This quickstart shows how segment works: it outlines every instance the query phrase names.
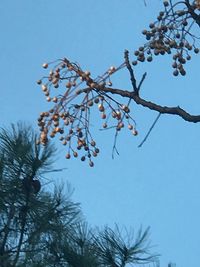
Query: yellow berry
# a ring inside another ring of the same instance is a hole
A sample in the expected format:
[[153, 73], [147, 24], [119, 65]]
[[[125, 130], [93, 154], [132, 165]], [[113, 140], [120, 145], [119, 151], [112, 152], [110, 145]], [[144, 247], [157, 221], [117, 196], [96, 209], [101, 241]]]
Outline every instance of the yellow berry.
[[138, 131], [134, 129], [132, 132], [133, 135], [136, 136], [138, 135]]
[[124, 123], [122, 122], [121, 121], [118, 125], [119, 128], [123, 128], [124, 127]]
[[57, 78], [53, 78], [52, 82], [55, 86], [58, 82], [58, 79]]
[[93, 106], [93, 101], [91, 99], [88, 103], [88, 106], [91, 106], [89, 107]]
[[90, 167], [93, 167], [94, 165], [94, 164], [91, 160], [89, 163]]
[[106, 114], [104, 112], [101, 116], [102, 119], [106, 119]]
[[116, 111], [113, 111], [112, 113], [112, 117], [115, 118], [116, 118], [117, 115]]
[[91, 88], [95, 88], [96, 85], [93, 81], [90, 85]]
[[98, 107], [99, 111], [102, 112], [104, 111], [104, 107], [103, 104], [99, 104]]
[[42, 67], [46, 69], [47, 67], [48, 69], [48, 63], [43, 63]]
[[128, 127], [129, 130], [132, 130], [133, 129], [133, 125], [129, 124]]
[[113, 66], [111, 66], [110, 69], [110, 71], [115, 71], [117, 69]]
[[116, 116], [119, 121], [121, 118], [121, 113], [118, 109], [116, 112]]
[[117, 69], [113, 66], [111, 66], [108, 71], [109, 74], [113, 74], [116, 70]]
[[65, 157], [67, 158], [65, 159], [70, 159], [70, 157], [71, 157], [69, 153], [67, 153]]
[[130, 111], [129, 107], [125, 105], [122, 105], [122, 110], [126, 112], [127, 113], [131, 112]]
[[43, 82], [40, 80], [38, 80], [37, 83], [39, 85]]
[[92, 153], [94, 157], [97, 157], [97, 153], [95, 151]]
[[91, 146], [93, 146], [93, 148], [96, 144], [96, 143], [93, 139], [91, 142]]
[[41, 89], [42, 87], [42, 91], [46, 92], [48, 89], [46, 85], [42, 84]]
[[82, 156], [81, 159], [81, 161], [85, 161], [85, 156]]
[[85, 75], [88, 76], [90, 76], [90, 71], [85, 71]]
[[67, 88], [71, 88], [72, 85], [71, 82], [68, 82], [66, 85]]
[[103, 123], [102, 127], [105, 128], [107, 128], [107, 123]]
[[51, 138], [54, 138], [55, 136], [54, 132], [53, 131], [50, 135]]
[[78, 153], [75, 151], [74, 150], [73, 155], [74, 157], [78, 157]]

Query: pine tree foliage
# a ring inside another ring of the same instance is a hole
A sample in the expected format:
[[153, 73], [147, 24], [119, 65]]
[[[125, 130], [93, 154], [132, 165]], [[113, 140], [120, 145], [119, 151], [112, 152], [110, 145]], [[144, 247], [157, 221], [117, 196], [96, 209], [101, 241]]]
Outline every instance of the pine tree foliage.
[[10, 129], [1, 129], [0, 134], [0, 267], [65, 267], [121, 267], [141, 264], [149, 266], [158, 262], [158, 257], [150, 252], [149, 240], [148, 235], [149, 229], [144, 231], [140, 230], [136, 235], [126, 232], [120, 231], [118, 227], [113, 230], [108, 227], [103, 228], [102, 230], [90, 227], [83, 218], [79, 204], [75, 203], [71, 200], [71, 191], [69, 187], [64, 194], [61, 188], [55, 188], [54, 192], [44, 190], [44, 186], [41, 186], [42, 177], [47, 172], [54, 170], [52, 166], [55, 153], [55, 147], [50, 143], [46, 146], [36, 145], [37, 136], [31, 128], [19, 122], [17, 125], [12, 125]]

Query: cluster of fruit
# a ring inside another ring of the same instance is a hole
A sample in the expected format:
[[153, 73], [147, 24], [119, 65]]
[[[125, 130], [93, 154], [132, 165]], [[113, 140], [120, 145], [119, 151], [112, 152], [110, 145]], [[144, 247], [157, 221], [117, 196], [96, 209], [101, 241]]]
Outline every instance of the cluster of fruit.
[[[91, 109], [93, 106], [97, 106], [103, 120], [102, 129], [114, 128], [119, 132], [124, 126], [126, 120], [129, 128], [132, 132], [133, 135], [137, 135], [137, 131], [135, 128], [135, 123], [130, 114], [129, 105], [124, 105], [119, 103], [110, 97], [103, 89], [112, 85], [111, 79], [111, 75], [120, 69], [124, 67], [123, 63], [119, 68], [111, 67], [101, 76], [96, 79], [92, 79], [89, 71], [82, 71], [80, 67], [66, 59], [61, 60], [50, 70], [49, 74], [37, 82], [40, 86], [46, 97], [47, 102], [53, 102], [54, 106], [49, 111], [41, 113], [38, 119], [38, 125], [40, 128], [41, 133], [38, 143], [45, 145], [48, 141], [48, 137], [53, 138], [57, 135], [59, 135], [59, 139], [67, 149], [66, 159], [70, 159], [72, 156], [76, 158], [80, 156], [81, 161], [88, 160], [91, 167], [95, 166], [91, 158], [97, 157], [99, 153], [99, 149], [96, 145], [95, 141], [92, 137], [90, 130], [90, 123]], [[47, 69], [50, 65], [47, 63], [43, 63], [43, 68]], [[56, 93], [58, 87], [62, 87], [63, 92]], [[110, 119], [115, 121], [114, 126], [110, 126]]]
[[[189, 12], [186, 6], [184, 6], [182, 2], [173, 5], [171, 1], [163, 1], [164, 11], [160, 12], [155, 22], [149, 24], [149, 29], [144, 29], [142, 32], [145, 36], [148, 41], [144, 46], [138, 47], [140, 48], [133, 53], [137, 58], [131, 63], [137, 66], [138, 62], [142, 62], [146, 61], [150, 62], [153, 60], [153, 56], [169, 54], [172, 54], [173, 62], [172, 66], [174, 70], [173, 73], [174, 76], [178, 76], [180, 74], [184, 76], [186, 73], [184, 65], [187, 61], [191, 59], [190, 52], [199, 53], [199, 49], [195, 45], [196, 38], [191, 30], [194, 25], [193, 21]], [[198, 2], [191, 7], [196, 10]], [[178, 9], [180, 4], [182, 9]]]

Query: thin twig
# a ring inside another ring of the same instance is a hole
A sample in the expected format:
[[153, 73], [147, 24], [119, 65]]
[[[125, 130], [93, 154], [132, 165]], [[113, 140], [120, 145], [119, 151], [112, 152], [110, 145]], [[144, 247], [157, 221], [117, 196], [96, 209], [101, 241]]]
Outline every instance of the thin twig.
[[118, 131], [116, 130], [115, 134], [113, 147], [112, 152], [112, 159], [114, 159], [114, 153], [116, 152], [118, 156], [119, 154], [119, 153], [116, 146], [117, 141]]
[[142, 146], [147, 139], [151, 132], [155, 126], [157, 122], [161, 115], [161, 113], [159, 113], [152, 125], [149, 130], [142, 142], [138, 145], [139, 148], [142, 147]]
[[124, 55], [126, 66], [130, 74], [130, 77], [131, 81], [134, 91], [135, 92], [137, 93], [138, 92], [138, 88], [136, 82], [136, 81], [133, 70], [130, 63], [129, 58], [129, 51], [127, 50], [125, 50]]
[[146, 71], [143, 75], [141, 80], [138, 86], [138, 93], [147, 75]]

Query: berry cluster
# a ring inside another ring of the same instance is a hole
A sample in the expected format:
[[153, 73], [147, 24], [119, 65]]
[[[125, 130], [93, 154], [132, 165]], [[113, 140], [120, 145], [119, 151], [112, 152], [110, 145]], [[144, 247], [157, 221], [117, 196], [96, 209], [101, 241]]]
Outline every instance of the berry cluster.
[[[164, 7], [164, 11], [160, 12], [155, 22], [149, 24], [149, 29], [144, 29], [142, 32], [145, 36], [148, 41], [144, 46], [138, 47], [140, 48], [133, 53], [137, 58], [131, 63], [136, 66], [139, 62], [143, 62], [145, 61], [150, 62], [153, 60], [153, 56], [163, 55], [168, 54], [172, 54], [173, 61], [172, 66], [174, 70], [173, 73], [174, 76], [182, 75], [186, 75], [184, 64], [191, 59], [191, 50], [195, 53], [199, 53], [199, 48], [196, 47], [196, 43], [197, 37], [193, 34], [191, 29], [194, 25], [194, 21], [191, 17], [191, 15], [186, 6], [181, 2], [173, 4], [172, 1], [168, 1], [164, 0], [163, 3]], [[197, 2], [190, 6], [194, 10], [198, 8], [198, 2]]]
[[[96, 141], [94, 140], [90, 131], [90, 122], [91, 110], [93, 106], [96, 106], [103, 121], [102, 128], [104, 129], [115, 128], [116, 132], [119, 132], [127, 124], [127, 128], [131, 130], [133, 135], [137, 135], [137, 131], [135, 127], [135, 121], [131, 118], [130, 113], [129, 105], [122, 104], [113, 99], [104, 89], [112, 86], [111, 77], [115, 72], [125, 67], [124, 63], [117, 68], [113, 66], [108, 69], [102, 76], [98, 76], [96, 79], [92, 79], [89, 71], [82, 71], [79, 65], [72, 63], [66, 59], [56, 61], [55, 65], [50, 71], [48, 75], [37, 81], [45, 95], [47, 102], [53, 103], [54, 105], [49, 111], [41, 113], [38, 119], [38, 125], [40, 128], [41, 133], [38, 143], [45, 145], [48, 141], [48, 137], [53, 138], [57, 135], [59, 135], [59, 139], [63, 145], [67, 147], [66, 159], [75, 158], [80, 157], [81, 161], [88, 160], [91, 167], [95, 166], [92, 160], [93, 157], [97, 157], [99, 153], [99, 149], [96, 145]], [[47, 69], [51, 63], [44, 63], [43, 68]], [[56, 93], [59, 87], [63, 92]], [[110, 125], [111, 120], [114, 124]]]

